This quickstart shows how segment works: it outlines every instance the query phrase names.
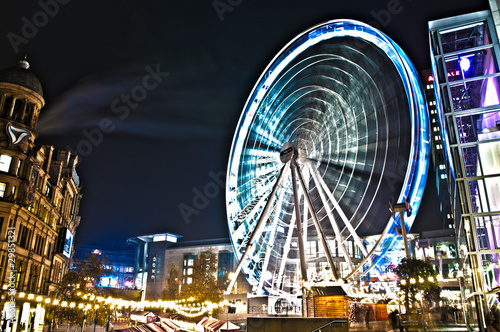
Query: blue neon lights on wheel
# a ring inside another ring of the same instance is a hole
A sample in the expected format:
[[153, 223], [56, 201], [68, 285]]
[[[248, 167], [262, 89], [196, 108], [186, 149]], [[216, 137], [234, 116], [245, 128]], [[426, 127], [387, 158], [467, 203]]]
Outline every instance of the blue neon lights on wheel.
[[[292, 40], [271, 62], [259, 79], [245, 105], [234, 135], [228, 166], [226, 196], [227, 216], [232, 245], [239, 260], [242, 256], [283, 166], [279, 151], [286, 142], [291, 142], [297, 151], [297, 164], [328, 244], [327, 249], [334, 258], [340, 277], [345, 278], [356, 269], [362, 274], [374, 267], [380, 271], [388, 264], [384, 255], [401, 239], [396, 235], [400, 217], [391, 218], [388, 202], [393, 198], [399, 202], [408, 200], [414, 213], [404, 220], [408, 229], [412, 226], [423, 193], [428, 168], [429, 128], [425, 102], [420, 82], [413, 66], [401, 49], [381, 32], [365, 24], [350, 20], [334, 20], [311, 28]], [[301, 278], [291, 175], [283, 167], [284, 174], [275, 193], [262, 230], [241, 267], [256, 294], [301, 294]], [[302, 192], [299, 198], [307, 265], [308, 280], [321, 282], [333, 278]], [[384, 234], [373, 251], [365, 247], [362, 237], [376, 234]]]

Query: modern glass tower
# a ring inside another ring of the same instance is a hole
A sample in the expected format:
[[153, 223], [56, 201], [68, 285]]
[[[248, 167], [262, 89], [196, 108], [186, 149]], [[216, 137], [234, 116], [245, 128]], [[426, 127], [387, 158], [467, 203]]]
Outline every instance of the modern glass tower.
[[500, 249], [500, 142], [499, 51], [498, 39], [489, 10], [429, 22], [431, 57], [437, 108], [443, 144], [450, 170], [450, 176], [456, 181], [450, 181], [450, 192], [454, 197], [455, 228], [457, 232], [457, 239], [463, 239], [466, 243], [459, 244], [462, 264], [462, 271], [459, 275], [465, 312], [468, 322], [481, 330], [485, 330], [485, 318], [489, 308], [496, 302], [495, 289], [500, 285], [500, 278], [498, 265]]

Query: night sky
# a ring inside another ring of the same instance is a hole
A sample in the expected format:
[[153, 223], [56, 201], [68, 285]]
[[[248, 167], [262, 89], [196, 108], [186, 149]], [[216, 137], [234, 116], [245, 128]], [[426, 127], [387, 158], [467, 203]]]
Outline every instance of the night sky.
[[[76, 244], [101, 246], [123, 244], [130, 237], [159, 232], [171, 232], [183, 235], [185, 240], [228, 237], [223, 186], [232, 137], [245, 102], [258, 78], [269, 62], [290, 40], [311, 26], [333, 19], [354, 19], [375, 25], [402, 47], [419, 71], [430, 67], [427, 31], [427, 21], [490, 8], [486, 0], [449, 0], [277, 1], [213, 0], [177, 1], [41, 0], [37, 1], [11, 1], [4, 3], [0, 12], [0, 69], [13, 66], [26, 55], [32, 70], [42, 82], [46, 104], [41, 113], [36, 144], [53, 144], [56, 148], [77, 151], [82, 159], [77, 169], [82, 182], [83, 198], [80, 208], [81, 224], [77, 231]], [[438, 210], [433, 173], [429, 176], [422, 206], [414, 226], [416, 230], [431, 227], [423, 220], [432, 220]], [[189, 207], [192, 214], [183, 216], [179, 207]], [[200, 198], [200, 193], [208, 191], [210, 197]]]

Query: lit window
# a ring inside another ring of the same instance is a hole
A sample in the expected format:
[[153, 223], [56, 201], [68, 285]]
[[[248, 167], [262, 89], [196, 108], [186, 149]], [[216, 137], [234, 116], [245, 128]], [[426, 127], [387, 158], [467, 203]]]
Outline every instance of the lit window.
[[442, 150], [442, 145], [441, 144], [437, 144], [436, 147], [436, 149], [440, 150], [441, 148]]
[[18, 163], [16, 171], [16, 176], [19, 176], [20, 173], [21, 163], [23, 161], [19, 160]]
[[191, 284], [192, 282], [192, 278], [190, 277], [188, 277], [186, 281], [187, 284]]
[[441, 176], [441, 179], [446, 179], [447, 177], [447, 175], [445, 174], [441, 174], [440, 178]]
[[9, 171], [12, 160], [12, 157], [7, 155], [0, 155], [0, 171], [7, 172]]
[[6, 183], [0, 182], [0, 197], [4, 197], [6, 188]]
[[445, 165], [444, 164], [440, 164], [439, 167], [440, 170], [444, 170], [445, 169]]
[[188, 268], [187, 271], [187, 275], [192, 275], [193, 273], [193, 268]]
[[188, 262], [187, 266], [188, 265], [189, 266], [193, 266], [194, 264], [194, 260], [193, 259], [189, 259]]

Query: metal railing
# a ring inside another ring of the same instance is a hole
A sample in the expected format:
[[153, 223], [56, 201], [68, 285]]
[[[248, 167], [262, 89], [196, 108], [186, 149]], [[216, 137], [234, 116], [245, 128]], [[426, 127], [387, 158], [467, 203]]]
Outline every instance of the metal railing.
[[311, 331], [312, 332], [321, 332], [321, 329], [331, 326], [332, 324], [339, 323], [346, 323], [347, 325], [347, 320], [341, 320], [335, 319], [337, 320], [333, 320]]

